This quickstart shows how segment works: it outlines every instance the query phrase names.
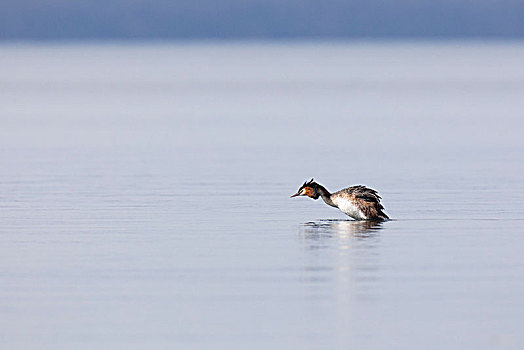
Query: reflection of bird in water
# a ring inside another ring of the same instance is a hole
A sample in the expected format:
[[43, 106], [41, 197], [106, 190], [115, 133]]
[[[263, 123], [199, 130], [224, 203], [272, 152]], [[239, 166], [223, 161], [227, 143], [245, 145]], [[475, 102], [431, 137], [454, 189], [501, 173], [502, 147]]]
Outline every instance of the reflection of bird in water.
[[381, 229], [381, 223], [376, 221], [364, 221], [342, 220], [322, 220], [315, 222], [308, 222], [303, 224], [304, 233], [311, 235], [332, 236], [330, 235], [336, 234], [340, 236], [349, 236], [364, 237], [372, 233]]
[[383, 212], [384, 208], [380, 202], [381, 198], [376, 191], [361, 185], [354, 186], [343, 189], [334, 193], [330, 193], [326, 188], [312, 180], [305, 182], [296, 193], [290, 197], [301, 196], [307, 196], [316, 200], [321, 196], [326, 204], [337, 208], [347, 215], [357, 220], [361, 220], [380, 221], [389, 220], [389, 217]]

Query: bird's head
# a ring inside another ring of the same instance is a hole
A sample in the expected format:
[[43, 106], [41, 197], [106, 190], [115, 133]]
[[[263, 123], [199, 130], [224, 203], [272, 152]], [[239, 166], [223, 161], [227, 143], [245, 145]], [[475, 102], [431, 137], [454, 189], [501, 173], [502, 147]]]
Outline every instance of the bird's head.
[[318, 199], [320, 195], [318, 188], [319, 184], [318, 184], [313, 180], [315, 179], [311, 179], [309, 182], [307, 181], [298, 189], [297, 193], [294, 194], [290, 196], [290, 198], [298, 196], [307, 196], [314, 199]]

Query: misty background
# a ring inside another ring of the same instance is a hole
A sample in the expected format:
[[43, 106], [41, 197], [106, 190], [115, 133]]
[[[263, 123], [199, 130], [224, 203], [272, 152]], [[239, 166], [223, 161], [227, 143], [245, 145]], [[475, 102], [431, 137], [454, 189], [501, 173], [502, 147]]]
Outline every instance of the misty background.
[[305, 0], [201, 0], [197, 1], [187, 0], [170, 1], [166, 0], [113, 0], [95, 1], [73, 0], [5, 0], [0, 3], [0, 40], [79, 39], [262, 39], [297, 38], [317, 39], [328, 38], [468, 38], [482, 37], [505, 38], [522, 38], [524, 34], [524, 2], [519, 0], [498, 1], [494, 0], [401, 0], [397, 1], [363, 0], [342, 1], [338, 0], [319, 1]]

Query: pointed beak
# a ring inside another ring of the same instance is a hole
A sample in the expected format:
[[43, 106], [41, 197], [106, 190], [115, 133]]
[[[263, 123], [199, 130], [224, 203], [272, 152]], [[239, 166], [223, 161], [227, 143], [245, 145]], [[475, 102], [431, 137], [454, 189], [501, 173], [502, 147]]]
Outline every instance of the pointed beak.
[[300, 193], [296, 193], [292, 195], [289, 197], [292, 198], [300, 195]]

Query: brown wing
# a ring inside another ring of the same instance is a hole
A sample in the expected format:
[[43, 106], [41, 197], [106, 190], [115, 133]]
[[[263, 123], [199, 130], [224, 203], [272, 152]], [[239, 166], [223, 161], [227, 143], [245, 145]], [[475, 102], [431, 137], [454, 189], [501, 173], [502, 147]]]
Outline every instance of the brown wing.
[[358, 206], [370, 220], [389, 220], [389, 218], [384, 212], [384, 207], [380, 202], [381, 198], [375, 190], [361, 185], [357, 185], [344, 189], [338, 192], [343, 192], [354, 197]]

